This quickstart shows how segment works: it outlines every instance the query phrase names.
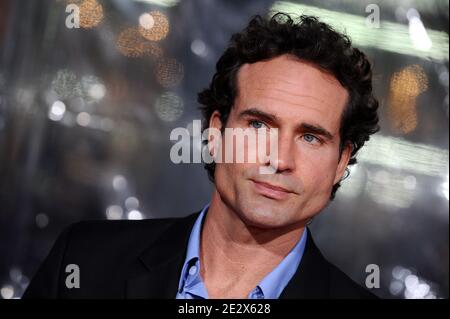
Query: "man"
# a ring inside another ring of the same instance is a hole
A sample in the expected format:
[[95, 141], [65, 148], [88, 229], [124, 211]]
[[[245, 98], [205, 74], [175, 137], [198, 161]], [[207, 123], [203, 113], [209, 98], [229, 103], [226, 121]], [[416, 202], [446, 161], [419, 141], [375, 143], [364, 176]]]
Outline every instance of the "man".
[[[73, 225], [62, 234], [32, 281], [24, 297], [39, 298], [238, 298], [265, 299], [288, 298], [373, 298], [372, 294], [359, 286], [324, 258], [315, 245], [306, 224], [333, 199], [348, 166], [356, 162], [356, 153], [378, 128], [377, 102], [372, 93], [371, 66], [364, 54], [352, 47], [349, 39], [312, 17], [303, 16], [296, 22], [283, 13], [268, 19], [256, 16], [242, 33], [233, 34], [230, 45], [217, 63], [217, 71], [209, 88], [199, 94], [206, 126], [223, 132], [225, 128], [239, 128], [265, 132], [277, 131], [278, 155], [274, 158], [242, 163], [216, 161], [205, 166], [215, 186], [211, 201], [201, 212], [179, 219], [160, 219], [140, 221], [110, 221], [84, 222]], [[224, 134], [220, 143], [208, 143], [209, 152], [216, 160], [231, 142]], [[67, 266], [79, 269], [79, 285], [71, 289]], [[261, 174], [261, 167], [272, 168], [273, 174]], [[243, 144], [244, 151], [248, 152], [249, 144]]]

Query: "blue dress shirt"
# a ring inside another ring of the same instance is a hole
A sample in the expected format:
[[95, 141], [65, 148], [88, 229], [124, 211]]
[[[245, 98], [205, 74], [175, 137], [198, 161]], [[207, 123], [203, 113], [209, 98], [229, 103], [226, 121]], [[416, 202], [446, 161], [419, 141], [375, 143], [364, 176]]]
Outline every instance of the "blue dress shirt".
[[[200, 213], [192, 229], [188, 243], [186, 259], [185, 259], [179, 281], [178, 291], [176, 295], [176, 299], [208, 299], [207, 291], [200, 275], [200, 245], [202, 224], [210, 204], [207, 204]], [[301, 238], [285, 258], [268, 274], [260, 282], [248, 295], [248, 299], [277, 299], [280, 295], [296, 271], [301, 261], [304, 251], [307, 238], [306, 228]]]

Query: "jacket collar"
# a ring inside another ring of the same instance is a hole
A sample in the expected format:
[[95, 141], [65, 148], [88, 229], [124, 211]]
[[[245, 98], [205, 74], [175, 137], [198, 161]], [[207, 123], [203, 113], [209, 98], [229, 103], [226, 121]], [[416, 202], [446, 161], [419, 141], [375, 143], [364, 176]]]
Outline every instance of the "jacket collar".
[[191, 231], [194, 223], [200, 212], [175, 220], [140, 256], [139, 259], [141, 265], [140, 270], [140, 274], [129, 279], [126, 285], [126, 298], [174, 299], [177, 292], [179, 278], [184, 260], [189, 237]]
[[281, 299], [316, 299], [329, 298], [329, 288], [330, 284], [329, 271], [329, 264], [323, 256], [315, 244], [309, 228], [306, 228], [308, 237], [303, 257], [296, 272], [279, 297]]

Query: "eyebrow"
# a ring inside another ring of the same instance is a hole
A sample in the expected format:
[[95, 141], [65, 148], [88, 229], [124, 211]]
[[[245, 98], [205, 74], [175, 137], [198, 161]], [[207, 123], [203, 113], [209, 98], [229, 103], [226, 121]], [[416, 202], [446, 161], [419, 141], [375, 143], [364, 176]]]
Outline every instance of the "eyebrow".
[[[246, 109], [239, 113], [238, 117], [240, 118], [250, 116], [256, 117], [271, 124], [277, 125], [280, 121], [276, 115], [270, 114], [255, 108]], [[332, 140], [334, 136], [327, 130], [321, 126], [316, 124], [305, 123], [301, 123], [296, 126], [296, 131], [313, 133], [322, 136], [328, 140]]]

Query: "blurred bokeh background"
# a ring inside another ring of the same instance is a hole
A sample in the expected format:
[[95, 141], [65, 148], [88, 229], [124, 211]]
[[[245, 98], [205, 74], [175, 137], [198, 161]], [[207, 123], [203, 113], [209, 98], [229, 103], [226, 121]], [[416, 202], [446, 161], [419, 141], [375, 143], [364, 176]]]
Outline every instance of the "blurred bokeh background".
[[[381, 286], [373, 292], [384, 298], [449, 298], [449, 94], [448, 1], [392, 1], [308, 0], [291, 2], [266, 0], [0, 0], [0, 298], [20, 298], [30, 279], [62, 230], [71, 223], [86, 219], [134, 219], [183, 216], [200, 210], [209, 199], [213, 187], [201, 164], [173, 164], [168, 156], [173, 143], [168, 137], [174, 127], [188, 127], [194, 141], [198, 138], [192, 130], [192, 121], [201, 118], [196, 99], [196, 93], [209, 84], [217, 60], [226, 46], [231, 34], [242, 29], [253, 14], [267, 14], [270, 10], [298, 14], [312, 14], [344, 31], [369, 55], [375, 66], [374, 86], [381, 103], [381, 130], [361, 152], [358, 164], [338, 192], [337, 197], [312, 224], [313, 234], [324, 255], [360, 283], [364, 284], [367, 264], [378, 264], [381, 272]], [[79, 8], [79, 28], [73, 25], [71, 3]]]

